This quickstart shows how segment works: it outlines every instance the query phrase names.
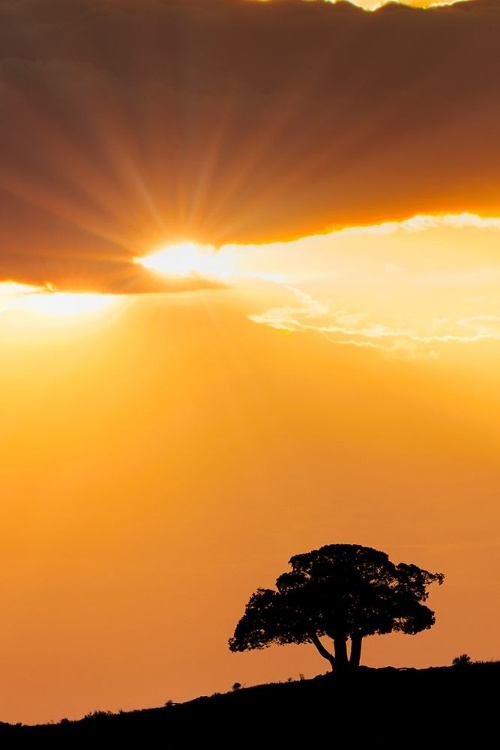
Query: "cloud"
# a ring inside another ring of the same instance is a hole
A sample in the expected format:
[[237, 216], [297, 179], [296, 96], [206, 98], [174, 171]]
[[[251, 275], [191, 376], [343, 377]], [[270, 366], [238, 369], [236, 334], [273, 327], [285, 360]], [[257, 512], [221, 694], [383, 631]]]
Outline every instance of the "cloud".
[[418, 215], [399, 221], [382, 222], [379, 224], [363, 226], [351, 226], [337, 232], [338, 235], [373, 235], [388, 235], [400, 232], [418, 232], [440, 227], [456, 229], [472, 228], [485, 229], [500, 229], [500, 219], [496, 217], [483, 217], [476, 214], [465, 213], [460, 214], [432, 215]]
[[333, 344], [375, 349], [387, 356], [407, 359], [428, 358], [437, 358], [436, 346], [450, 343], [465, 344], [489, 341], [500, 342], [500, 316], [483, 315], [466, 318], [454, 322], [447, 319], [436, 321], [424, 332], [420, 332], [416, 326], [400, 328], [384, 324], [363, 312], [352, 312], [330, 310], [329, 306], [300, 291], [289, 287], [290, 291], [295, 294], [299, 303], [295, 306], [288, 306], [273, 308], [262, 314], [249, 315], [249, 319], [253, 322], [289, 332], [315, 332], [321, 334]]
[[500, 7], [488, 0], [477, 0], [426, 10], [391, 5], [369, 14], [351, 4], [281, 0], [263, 3], [244, 0], [30, 0], [5, 0], [0, 7], [0, 278], [36, 284], [51, 282], [62, 288], [146, 290], [170, 286], [132, 263], [163, 242], [187, 238], [215, 245], [291, 239], [346, 225], [373, 223], [420, 213], [473, 211], [495, 213], [498, 209], [497, 187], [500, 176], [500, 69], [498, 62]]
[[[220, 289], [227, 288], [227, 284], [221, 280], [205, 277], [194, 272], [186, 275], [153, 273], [134, 263], [133, 259], [119, 259], [112, 261], [93, 258], [89, 250], [89, 258], [74, 256], [69, 248], [66, 257], [53, 259], [49, 257], [23, 257], [21, 266], [18, 259], [5, 256], [0, 259], [0, 274], [5, 281], [15, 281], [22, 284], [45, 287], [49, 285], [52, 289], [63, 292], [85, 293], [89, 292], [124, 295], [144, 293], [167, 293], [186, 292], [207, 289]], [[12, 273], [17, 268], [17, 274]]]
[[[439, 216], [417, 216], [404, 221], [365, 227], [353, 227], [326, 235], [289, 243], [288, 249], [281, 248], [281, 258], [288, 252], [292, 282], [282, 281], [280, 288], [288, 293], [292, 301], [249, 316], [253, 322], [289, 332], [316, 332], [335, 344], [376, 349], [389, 356], [416, 357], [437, 356], [443, 345], [500, 341], [500, 308], [496, 291], [500, 282], [500, 268], [497, 249], [500, 226], [499, 219], [462, 214]], [[468, 232], [466, 244], [460, 247], [453, 233], [459, 230]], [[389, 259], [395, 256], [401, 261], [397, 265]], [[450, 253], [455, 263], [449, 262]]]

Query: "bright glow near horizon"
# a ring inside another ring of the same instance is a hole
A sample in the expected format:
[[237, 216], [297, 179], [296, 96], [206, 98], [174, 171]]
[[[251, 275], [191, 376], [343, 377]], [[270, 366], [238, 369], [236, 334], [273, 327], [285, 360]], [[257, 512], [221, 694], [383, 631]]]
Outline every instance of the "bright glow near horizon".
[[2, 282], [0, 286], [0, 312], [17, 309], [27, 311], [38, 315], [54, 317], [62, 317], [88, 315], [102, 311], [110, 305], [115, 298], [111, 295], [107, 295], [91, 293], [74, 293], [53, 291], [50, 287], [35, 287], [23, 284], [18, 284], [14, 282]]

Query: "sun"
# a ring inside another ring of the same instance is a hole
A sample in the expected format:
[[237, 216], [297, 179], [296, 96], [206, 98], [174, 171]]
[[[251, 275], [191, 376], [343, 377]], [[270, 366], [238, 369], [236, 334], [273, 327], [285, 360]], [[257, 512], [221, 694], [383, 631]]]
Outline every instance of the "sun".
[[231, 270], [226, 253], [219, 252], [212, 246], [198, 244], [190, 241], [186, 241], [181, 243], [168, 246], [163, 246], [144, 258], [135, 258], [134, 262], [139, 264], [148, 269], [173, 276], [187, 277], [200, 275], [205, 277], [226, 278], [231, 275]]

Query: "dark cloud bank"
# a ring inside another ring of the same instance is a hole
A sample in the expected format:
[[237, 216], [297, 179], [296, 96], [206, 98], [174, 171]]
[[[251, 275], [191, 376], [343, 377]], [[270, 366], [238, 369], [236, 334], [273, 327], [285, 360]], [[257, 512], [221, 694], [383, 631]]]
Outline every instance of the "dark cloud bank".
[[228, 0], [3, 0], [0, 6], [0, 279], [53, 284], [62, 288], [139, 292], [167, 287], [131, 261], [159, 242], [183, 237], [216, 244], [287, 239], [347, 224], [365, 223], [423, 212], [473, 210], [498, 213], [500, 173], [500, 2], [482, 0], [425, 10], [392, 5], [370, 14], [347, 3]]

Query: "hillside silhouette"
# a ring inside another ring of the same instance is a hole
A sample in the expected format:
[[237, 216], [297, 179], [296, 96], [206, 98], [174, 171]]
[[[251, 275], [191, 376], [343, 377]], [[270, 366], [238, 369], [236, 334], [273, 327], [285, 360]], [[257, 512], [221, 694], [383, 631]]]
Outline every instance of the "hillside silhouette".
[[497, 688], [500, 677], [500, 662], [467, 662], [448, 667], [420, 669], [373, 668], [361, 667], [350, 675], [339, 678], [330, 672], [311, 679], [261, 685], [205, 696], [180, 704], [169, 703], [163, 707], [114, 714], [99, 710], [79, 720], [32, 726], [0, 723], [0, 742], [5, 747], [23, 746], [78, 747], [80, 743], [95, 742], [99, 748], [109, 742], [112, 746], [122, 742], [140, 747], [161, 746], [172, 748], [189, 747], [193, 743], [214, 744], [218, 747], [283, 747], [286, 742], [293, 748], [305, 743], [332, 747], [348, 745], [355, 748], [438, 748], [460, 746], [484, 747], [493, 743], [498, 731], [498, 707]]

